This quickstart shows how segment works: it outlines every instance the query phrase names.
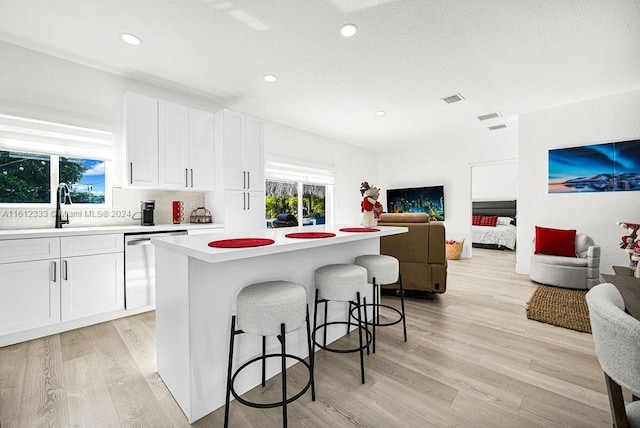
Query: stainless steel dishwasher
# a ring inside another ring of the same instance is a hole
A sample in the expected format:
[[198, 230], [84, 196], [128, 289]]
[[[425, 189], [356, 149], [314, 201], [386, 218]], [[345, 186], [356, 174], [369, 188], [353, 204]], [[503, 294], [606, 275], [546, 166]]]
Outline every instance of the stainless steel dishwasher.
[[159, 232], [129, 234], [125, 234], [125, 309], [130, 310], [155, 305], [155, 255], [154, 246], [150, 241], [152, 237], [162, 237], [187, 234], [186, 230]]

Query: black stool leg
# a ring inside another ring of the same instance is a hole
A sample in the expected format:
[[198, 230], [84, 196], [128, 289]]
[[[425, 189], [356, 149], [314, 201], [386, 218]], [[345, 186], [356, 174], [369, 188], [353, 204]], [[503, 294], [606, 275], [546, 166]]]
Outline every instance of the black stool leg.
[[229, 355], [228, 365], [227, 384], [226, 393], [225, 410], [224, 427], [227, 428], [228, 426], [229, 413], [230, 399], [231, 389], [232, 367], [233, 354], [235, 331], [235, 325], [236, 315], [232, 316], [230, 336]]
[[312, 333], [312, 340], [314, 353], [315, 353], [316, 335], [317, 322], [318, 310], [318, 300], [319, 290], [317, 289], [315, 290], [314, 309], [314, 321]]
[[[349, 302], [348, 314], [351, 314], [353, 303], [354, 302], [349, 301], [348, 304]], [[347, 335], [350, 334], [350, 328], [351, 324], [349, 323], [347, 323], [346, 328], [347, 329], [346, 332]], [[350, 315], [348, 320], [349, 322], [351, 321], [351, 317]]]
[[406, 323], [405, 310], [404, 297], [404, 293], [401, 275], [399, 273], [399, 284], [401, 300], [402, 318], [404, 334], [404, 341], [407, 342], [407, 334]]
[[266, 367], [266, 357], [265, 359], [266, 351], [266, 336], [263, 336], [262, 339], [262, 387], [265, 387]]
[[287, 428], [287, 400], [286, 383], [287, 385], [286, 376], [286, 350], [285, 329], [285, 325], [283, 322], [281, 325], [281, 334], [279, 337], [281, 344], [282, 358], [281, 356], [282, 366], [282, 391], [283, 397], [282, 401], [283, 409], [283, 427]]
[[375, 353], [376, 351], [376, 326], [379, 322], [379, 310], [380, 298], [378, 294], [378, 286], [376, 282], [376, 278], [374, 277], [372, 278], [373, 298], [373, 305], [372, 310], [373, 320], [372, 331], [373, 329], [372, 342], [372, 352]]
[[328, 326], [326, 325], [328, 321], [327, 319], [328, 317], [328, 300], [324, 300], [324, 320], [325, 326], [323, 330], [323, 345], [326, 346], [327, 344], [327, 334]]
[[311, 385], [312, 401], [315, 401], [315, 391], [314, 370], [314, 366], [315, 354], [314, 352], [315, 344], [312, 348], [310, 329], [309, 308], [307, 303], [306, 316], [307, 340], [308, 344], [309, 360], [310, 367]]
[[358, 324], [359, 342], [360, 348], [359, 352], [360, 354], [361, 372], [361, 376], [362, 384], [365, 384], [364, 360], [362, 330], [362, 318], [361, 307], [360, 292], [357, 292], [356, 296], [357, 300], [358, 318]]
[[[365, 329], [366, 327], [366, 323], [368, 319], [367, 316], [367, 309], [366, 297], [363, 297], [364, 316], [365, 320], [364, 319], [365, 325]], [[366, 347], [367, 351], [367, 355], [370, 355], [370, 345], [368, 340], [367, 339]], [[349, 311], [349, 314], [351, 314], [351, 311]]]

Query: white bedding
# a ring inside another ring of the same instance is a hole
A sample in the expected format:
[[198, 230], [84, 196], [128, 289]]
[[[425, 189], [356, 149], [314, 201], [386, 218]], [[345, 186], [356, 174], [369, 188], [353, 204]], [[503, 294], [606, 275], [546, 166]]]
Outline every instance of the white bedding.
[[472, 243], [491, 244], [499, 245], [513, 250], [515, 248], [517, 235], [516, 232], [516, 226], [510, 225], [498, 225], [494, 227], [482, 226], [474, 226], [472, 228]]

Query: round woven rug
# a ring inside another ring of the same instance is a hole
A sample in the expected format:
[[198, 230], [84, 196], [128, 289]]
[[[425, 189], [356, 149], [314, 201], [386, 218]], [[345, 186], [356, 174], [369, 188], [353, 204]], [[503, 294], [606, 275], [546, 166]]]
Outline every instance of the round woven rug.
[[591, 333], [591, 329], [588, 309], [585, 296], [587, 291], [561, 288], [551, 286], [539, 285], [531, 296], [526, 308], [527, 318], [582, 332]]

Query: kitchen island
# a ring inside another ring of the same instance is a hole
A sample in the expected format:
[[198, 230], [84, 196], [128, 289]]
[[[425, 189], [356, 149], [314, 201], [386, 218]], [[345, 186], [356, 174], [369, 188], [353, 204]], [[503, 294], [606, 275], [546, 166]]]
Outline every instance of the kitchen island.
[[[366, 254], [379, 254], [379, 237], [408, 232], [405, 227], [379, 227], [377, 232], [341, 232], [339, 226], [322, 225], [307, 227], [258, 230], [247, 234], [220, 234], [170, 237], [153, 239], [156, 249], [156, 299], [157, 367], [160, 376], [191, 423], [224, 405], [231, 315], [235, 313], [236, 296], [242, 288], [253, 283], [275, 280], [286, 280], [300, 283], [306, 287], [311, 320], [313, 320], [314, 282], [314, 270], [324, 265], [338, 263], [352, 263], [356, 256]], [[247, 335], [237, 337], [234, 358], [234, 367], [261, 353], [261, 339]], [[207, 244], [215, 239], [249, 238], [272, 238], [274, 244], [248, 248], [212, 248]], [[254, 364], [236, 379], [236, 390], [241, 394], [260, 384], [260, 364]], [[305, 328], [287, 334], [287, 351], [303, 358], [308, 356]], [[287, 233], [312, 231], [331, 232], [337, 236], [321, 239], [298, 239], [285, 237]], [[347, 304], [336, 304], [329, 307], [328, 319], [333, 320], [346, 319]], [[344, 326], [334, 326], [328, 330], [328, 342], [334, 341], [345, 334]], [[267, 353], [279, 351], [279, 343], [276, 338], [267, 338]], [[279, 373], [279, 363], [267, 364], [267, 378]], [[371, 301], [371, 289], [366, 300]]]

